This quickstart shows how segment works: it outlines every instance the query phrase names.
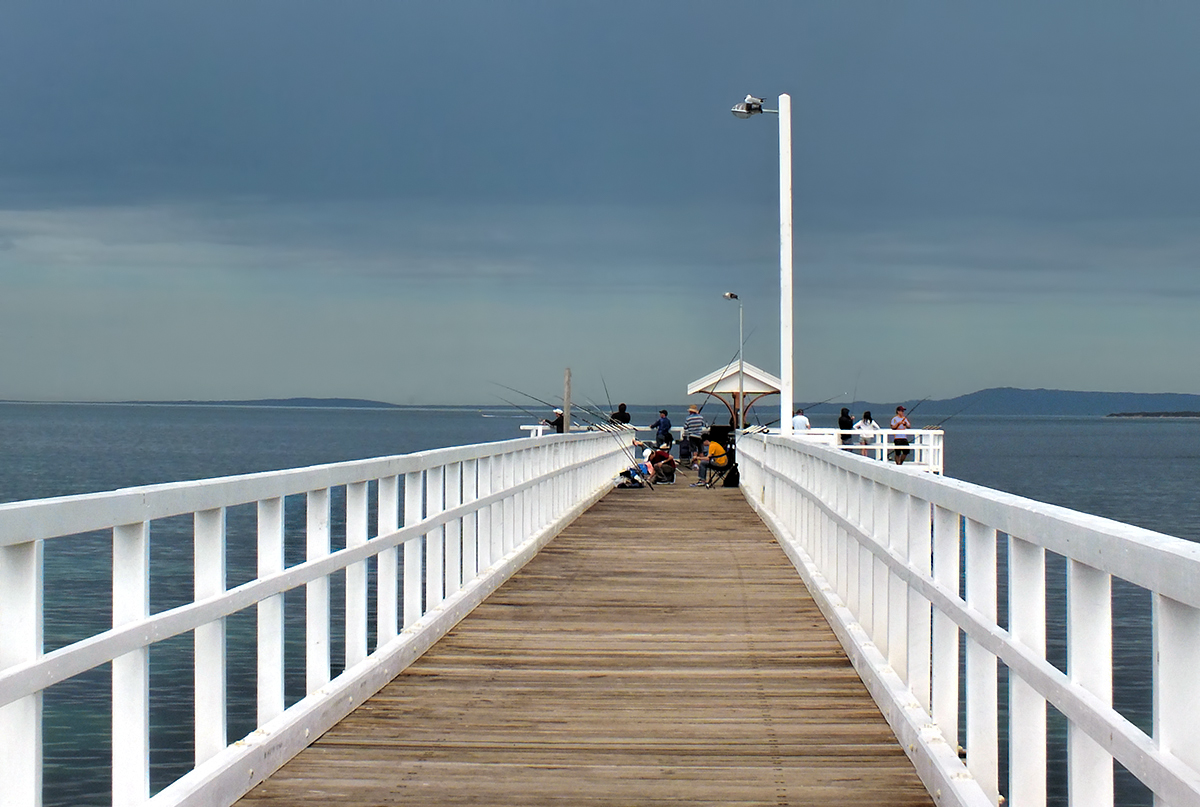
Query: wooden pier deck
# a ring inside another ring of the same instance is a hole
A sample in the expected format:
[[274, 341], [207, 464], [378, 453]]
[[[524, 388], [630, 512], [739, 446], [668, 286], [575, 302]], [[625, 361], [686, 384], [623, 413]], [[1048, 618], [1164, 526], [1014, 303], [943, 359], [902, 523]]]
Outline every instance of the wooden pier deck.
[[615, 490], [580, 518], [402, 675], [239, 802], [244, 807], [284, 805], [605, 805], [930, 805], [934, 804], [782, 550], [737, 490], [689, 488], [682, 474], [680, 484], [647, 490]]

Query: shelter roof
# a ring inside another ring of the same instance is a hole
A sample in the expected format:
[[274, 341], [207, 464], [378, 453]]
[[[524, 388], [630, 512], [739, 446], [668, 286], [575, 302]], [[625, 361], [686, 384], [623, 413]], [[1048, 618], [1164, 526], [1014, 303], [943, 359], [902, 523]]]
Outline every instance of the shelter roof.
[[[737, 393], [739, 389], [739, 369], [736, 362], [719, 369], [689, 384], [687, 390], [688, 395], [707, 393]], [[749, 363], [744, 363], [744, 391], [747, 396], [753, 395], [758, 396], [780, 392], [782, 384], [781, 379]]]

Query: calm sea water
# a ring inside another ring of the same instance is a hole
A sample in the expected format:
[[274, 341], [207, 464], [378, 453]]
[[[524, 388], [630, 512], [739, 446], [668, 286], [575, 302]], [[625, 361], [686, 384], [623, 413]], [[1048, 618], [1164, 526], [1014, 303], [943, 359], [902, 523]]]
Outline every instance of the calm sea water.
[[[522, 436], [517, 426], [533, 421], [532, 414], [505, 407], [368, 409], [0, 404], [0, 501], [12, 501], [317, 464]], [[1200, 541], [1200, 421], [1085, 418], [988, 418], [963, 416], [945, 423], [947, 476]], [[105, 666], [50, 689], [45, 698], [46, 805], [108, 804], [110, 669]], [[108, 535], [48, 543], [46, 641], [49, 650], [105, 628], [111, 619], [111, 593], [104, 584], [92, 590], [74, 583], [81, 575], [107, 582], [112, 564]], [[191, 703], [180, 701], [178, 692], [191, 692], [191, 639], [185, 635], [151, 648], [152, 681], [153, 785], [157, 789], [191, 767]], [[1148, 594], [1120, 583], [1114, 589], [1116, 708], [1144, 729], [1150, 726], [1150, 642]], [[156, 611], [190, 600], [190, 519], [156, 522], [152, 539], [152, 609]], [[230, 652], [231, 739], [252, 729], [254, 662], [252, 652]], [[1049, 656], [1057, 666], [1066, 667], [1061, 563], [1048, 559], [1050, 607]], [[230, 546], [230, 585], [252, 576], [254, 547]], [[253, 614], [229, 619], [230, 645], [253, 646]], [[1149, 796], [1119, 770], [1120, 804], [1150, 804]], [[230, 508], [229, 533], [252, 533], [253, 508]], [[288, 597], [289, 636], [303, 634], [303, 601]], [[1055, 803], [1065, 803], [1060, 755], [1049, 776]], [[304, 502], [288, 503], [289, 533], [302, 531]], [[636, 424], [652, 422], [657, 406], [630, 406]], [[289, 678], [288, 703], [302, 696], [302, 676]], [[287, 651], [297, 671], [302, 669], [302, 648], [293, 641]], [[289, 563], [302, 559], [302, 546], [289, 546]], [[1051, 734], [1062, 735], [1062, 721], [1051, 715]], [[814, 426], [833, 426], [834, 416], [817, 416]], [[677, 422], [683, 420], [683, 407], [668, 407]]]

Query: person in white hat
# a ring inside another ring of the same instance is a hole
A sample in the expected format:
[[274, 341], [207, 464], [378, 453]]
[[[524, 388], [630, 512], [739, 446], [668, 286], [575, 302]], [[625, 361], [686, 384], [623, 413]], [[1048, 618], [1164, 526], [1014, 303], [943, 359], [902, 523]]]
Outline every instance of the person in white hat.
[[553, 411], [555, 416], [553, 419], [541, 421], [545, 424], [554, 427], [557, 433], [564, 433], [564, 411], [560, 408], [555, 408]]

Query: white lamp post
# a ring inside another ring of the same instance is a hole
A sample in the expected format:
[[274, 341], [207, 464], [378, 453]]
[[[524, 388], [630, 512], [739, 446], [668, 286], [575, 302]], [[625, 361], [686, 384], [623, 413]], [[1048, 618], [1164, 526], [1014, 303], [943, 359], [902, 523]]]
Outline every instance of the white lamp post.
[[793, 288], [792, 215], [791, 119], [790, 95], [782, 94], [779, 98], [777, 111], [762, 108], [763, 99], [748, 95], [744, 101], [734, 106], [731, 111], [736, 117], [747, 118], [763, 112], [777, 114], [779, 122], [780, 256], [780, 298], [781, 392], [780, 425], [782, 434], [790, 435], [792, 431], [793, 379], [793, 317], [792, 306]]
[[745, 407], [744, 402], [744, 374], [743, 351], [744, 346], [743, 329], [743, 305], [738, 295], [732, 292], [728, 292], [723, 295], [726, 299], [737, 300], [739, 308], [739, 348], [738, 352], [739, 372], [739, 388], [737, 402], [737, 410], [735, 418], [735, 427], [739, 430], [744, 428]]

